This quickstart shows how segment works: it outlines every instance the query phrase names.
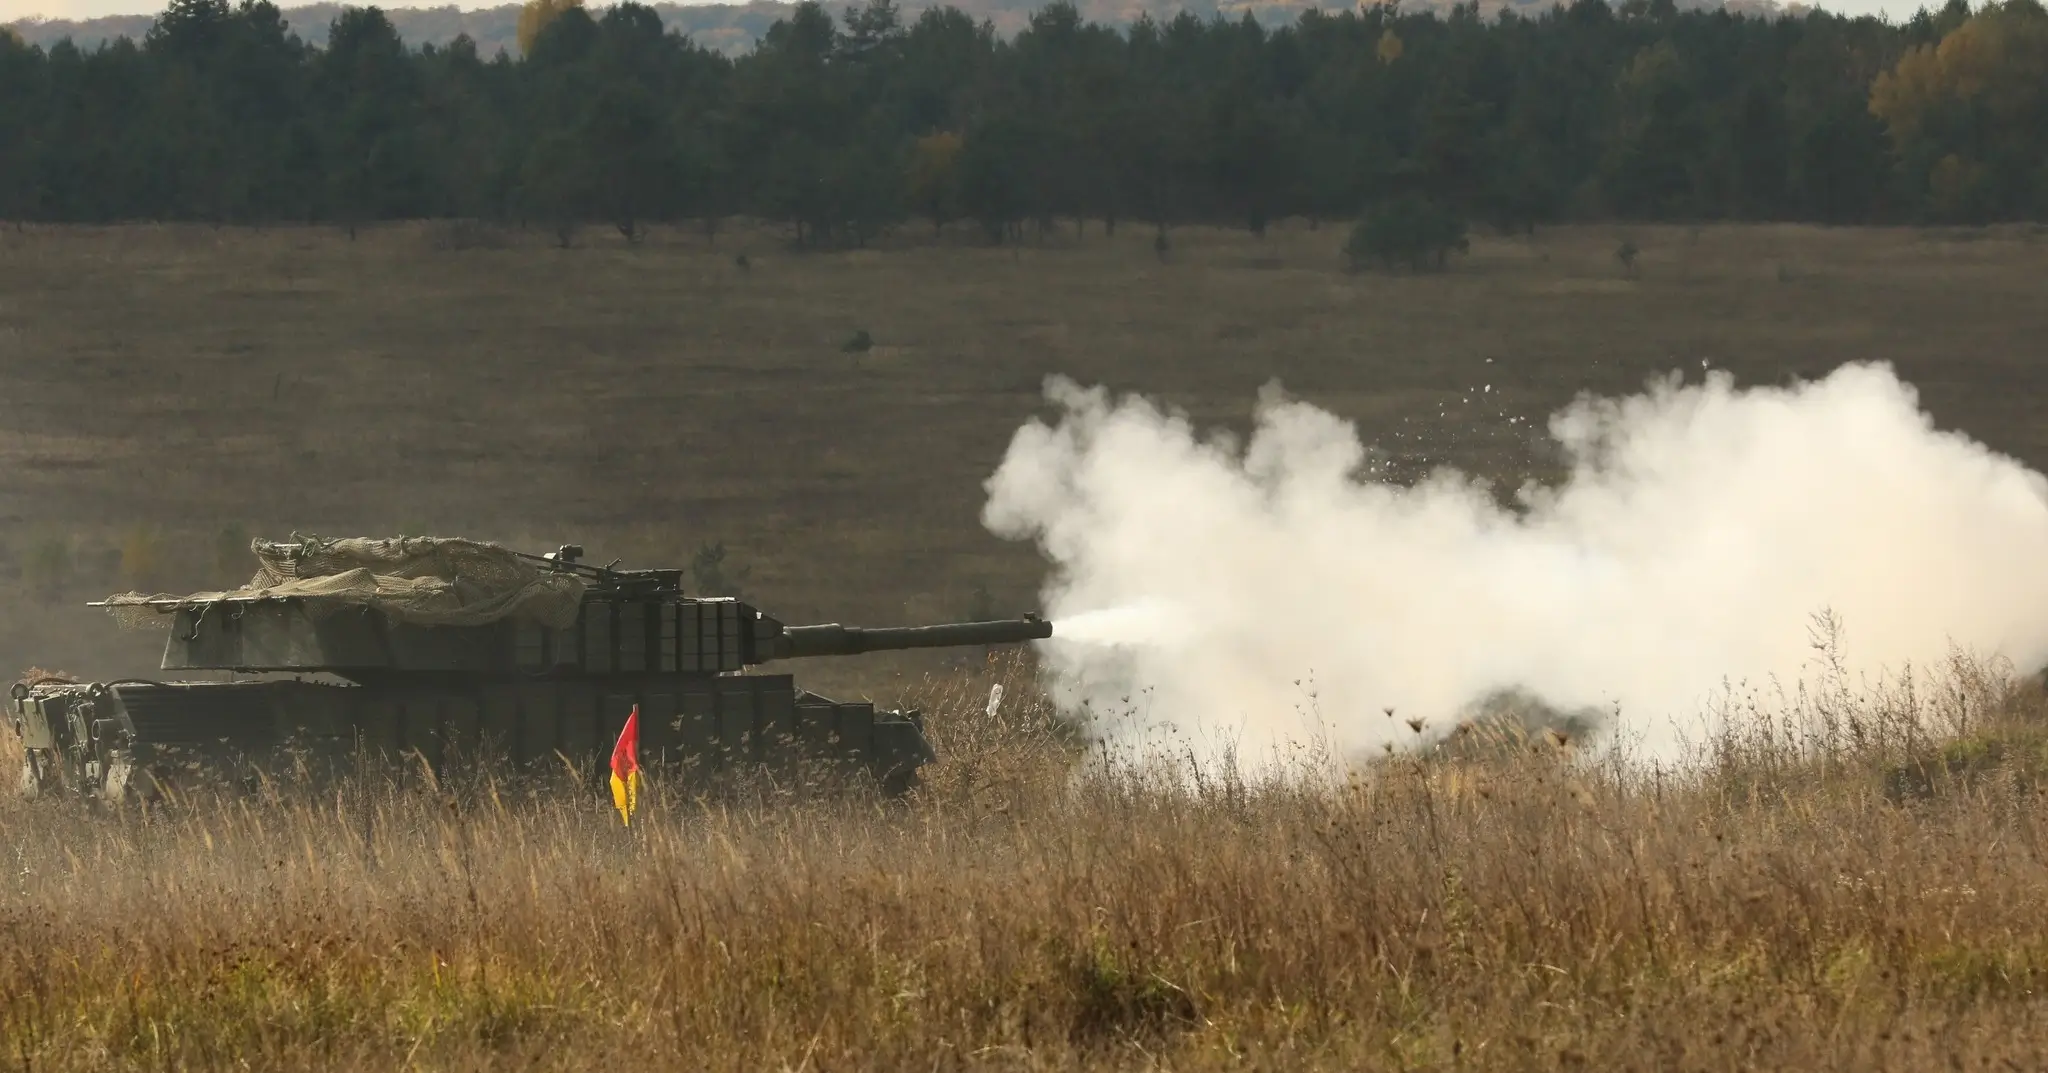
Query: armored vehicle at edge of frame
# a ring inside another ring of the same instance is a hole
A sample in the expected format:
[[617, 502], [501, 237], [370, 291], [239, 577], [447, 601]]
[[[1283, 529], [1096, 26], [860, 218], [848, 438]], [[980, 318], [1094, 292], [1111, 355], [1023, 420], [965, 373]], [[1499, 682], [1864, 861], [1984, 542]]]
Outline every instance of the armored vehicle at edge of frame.
[[35, 680], [14, 683], [9, 710], [25, 749], [22, 790], [129, 799], [264, 771], [310, 779], [360, 769], [369, 757], [400, 758], [433, 771], [560, 768], [564, 759], [583, 770], [598, 771], [631, 710], [639, 709], [642, 763], [687, 777], [808, 758], [867, 770], [891, 793], [902, 793], [934, 757], [918, 711], [877, 711], [871, 703], [835, 701], [798, 689], [790, 675], [738, 673], [770, 660], [919, 648], [1011, 644], [1051, 636], [1051, 625], [1036, 618], [871, 630], [832, 624], [788, 626], [738, 599], [686, 596], [680, 569], [626, 570], [584, 563], [576, 545], [534, 556], [484, 542], [448, 538], [324, 539], [294, 536], [292, 543], [251, 542], [260, 570], [240, 589], [180, 596], [127, 593], [98, 602], [126, 624], [167, 627], [163, 671], [235, 671], [233, 681]]

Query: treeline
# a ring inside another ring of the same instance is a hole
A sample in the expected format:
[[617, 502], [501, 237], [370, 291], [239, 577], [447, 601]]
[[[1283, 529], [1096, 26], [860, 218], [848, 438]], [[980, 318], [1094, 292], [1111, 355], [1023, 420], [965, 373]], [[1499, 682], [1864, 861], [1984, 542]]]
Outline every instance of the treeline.
[[649, 222], [753, 216], [790, 224], [803, 244], [861, 243], [891, 227], [972, 221], [998, 242], [1059, 220], [1263, 227], [1277, 217], [1349, 218], [1378, 205], [1420, 203], [1509, 230], [1570, 218], [1977, 222], [2048, 215], [2048, 16], [2036, 0], [2007, 0], [1972, 11], [1960, 0], [1901, 24], [1818, 13], [1781, 19], [1677, 10], [1670, 0], [1578, 0], [1537, 17], [1401, 14], [1388, 7], [1306, 15], [1285, 29], [1189, 16], [1114, 31], [1055, 2], [1009, 39], [947, 7], [906, 20], [888, 0], [875, 0], [835, 20], [817, 5], [799, 5], [746, 55], [728, 58], [666, 31], [652, 9], [626, 2], [594, 14], [558, 0], [533, 0], [521, 21], [526, 58], [482, 57], [470, 42], [409, 50], [378, 9], [345, 9], [318, 51], [287, 32], [276, 6], [254, 0], [174, 0], [142, 42], [42, 49], [0, 36], [0, 218], [29, 221], [361, 222], [435, 216], [520, 221], [559, 229], [606, 223], [632, 238]]

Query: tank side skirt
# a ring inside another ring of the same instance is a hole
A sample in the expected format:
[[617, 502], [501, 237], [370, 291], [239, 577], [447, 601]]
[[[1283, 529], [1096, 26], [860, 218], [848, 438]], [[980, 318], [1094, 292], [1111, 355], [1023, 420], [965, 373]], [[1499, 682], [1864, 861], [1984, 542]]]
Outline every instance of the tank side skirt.
[[[898, 716], [879, 719], [871, 703], [835, 701], [797, 690], [790, 675], [707, 675], [645, 671], [596, 677], [484, 682], [459, 680], [338, 685], [291, 680], [161, 685], [123, 684], [102, 701], [94, 726], [120, 726], [140, 765], [201, 759], [237, 768], [279, 747], [334, 771], [359, 768], [359, 762], [337, 764], [358, 750], [396, 763], [404, 781], [489, 769], [507, 760], [513, 771], [560, 771], [561, 756], [602, 785], [612, 745], [634, 705], [642, 707], [642, 764], [678, 772], [784, 765], [798, 758], [850, 761], [883, 773], [932, 759], [920, 729]], [[109, 767], [96, 740], [87, 740], [78, 760], [96, 760], [102, 773]], [[666, 627], [650, 618], [641, 623], [650, 642]], [[732, 634], [709, 629], [705, 642], [723, 647]], [[61, 710], [62, 701], [35, 699], [47, 710]]]

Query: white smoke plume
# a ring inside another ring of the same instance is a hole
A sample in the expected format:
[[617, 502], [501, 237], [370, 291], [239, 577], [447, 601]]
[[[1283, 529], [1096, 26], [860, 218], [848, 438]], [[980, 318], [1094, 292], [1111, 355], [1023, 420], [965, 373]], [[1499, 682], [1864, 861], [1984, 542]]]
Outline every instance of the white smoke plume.
[[1729, 683], [1797, 680], [1809, 658], [1812, 615], [1831, 609], [1844, 625], [1852, 668], [1868, 671], [1939, 662], [1954, 645], [2033, 669], [2048, 658], [2048, 479], [1960, 435], [1938, 431], [1887, 365], [1856, 364], [1809, 384], [1740, 389], [1718, 372], [1695, 386], [1669, 381], [1622, 400], [1583, 399], [1553, 416], [1549, 428], [1568, 458], [1569, 476], [1556, 486], [1522, 488], [1516, 510], [1503, 510], [1483, 487], [1450, 471], [1409, 487], [1370, 479], [1367, 448], [1346, 421], [1266, 388], [1249, 443], [1201, 437], [1189, 421], [1140, 398], [1117, 398], [1055, 378], [1046, 390], [1061, 416], [1021, 427], [988, 487], [984, 524], [1003, 537], [1034, 540], [1052, 565], [1044, 596], [1056, 632], [1043, 648], [1064, 703], [1087, 706], [1105, 737], [1136, 739], [1155, 729], [1250, 756], [1319, 736], [1347, 752], [1411, 740], [1407, 717], [1442, 729], [1490, 693], [1516, 687], [1563, 711], [1597, 708], [1616, 715], [1638, 750], [1656, 756], [1701, 733], [1706, 701]]

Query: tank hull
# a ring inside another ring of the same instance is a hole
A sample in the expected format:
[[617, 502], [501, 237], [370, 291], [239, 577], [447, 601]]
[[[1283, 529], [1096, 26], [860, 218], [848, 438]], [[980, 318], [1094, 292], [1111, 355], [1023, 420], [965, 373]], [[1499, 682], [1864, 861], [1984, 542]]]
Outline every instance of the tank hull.
[[295, 535], [290, 542], [252, 541], [259, 569], [243, 587], [181, 596], [125, 592], [98, 602], [124, 623], [168, 628], [160, 667], [169, 674], [220, 671], [232, 681], [22, 682], [11, 691], [14, 727], [27, 751], [21, 784], [32, 792], [71, 792], [120, 799], [271, 777], [278, 785], [314, 785], [330, 774], [366, 774], [373, 764], [438, 780], [528, 773], [606, 782], [610, 753], [630, 712], [639, 711], [640, 762], [664, 786], [688, 791], [732, 773], [784, 770], [807, 778], [821, 767], [865, 771], [890, 791], [904, 790], [933, 755], [918, 712], [877, 712], [871, 703], [833, 701], [798, 689], [789, 675], [747, 673], [766, 661], [900, 649], [1021, 643], [1049, 636], [1052, 626], [1035, 618], [874, 629], [832, 624], [791, 627], [736, 598], [686, 595], [677, 569], [625, 570], [582, 563], [576, 544], [540, 557], [460, 538], [321, 539]]
[[865, 772], [893, 793], [908, 788], [920, 767], [934, 759], [918, 712], [877, 711], [868, 703], [834, 701], [797, 689], [790, 675], [642, 674], [484, 682], [468, 675], [337, 684], [291, 679], [231, 682], [129, 682], [17, 686], [9, 706], [29, 757], [20, 782], [29, 793], [79, 793], [108, 799], [156, 798], [188, 788], [269, 778], [304, 785], [378, 765], [408, 776], [429, 773], [439, 781], [471, 774], [574, 776], [602, 783], [613, 744], [631, 710], [640, 710], [640, 763], [668, 787], [685, 792], [736, 771], [793, 771], [820, 764]]

